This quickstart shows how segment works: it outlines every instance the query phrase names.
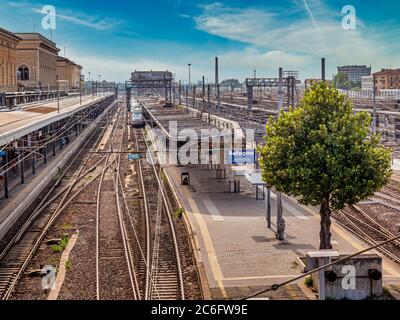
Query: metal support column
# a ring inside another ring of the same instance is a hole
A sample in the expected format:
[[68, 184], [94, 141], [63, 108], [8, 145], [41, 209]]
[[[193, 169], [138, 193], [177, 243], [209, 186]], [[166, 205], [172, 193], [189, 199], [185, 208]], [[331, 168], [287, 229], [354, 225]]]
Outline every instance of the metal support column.
[[178, 95], [178, 104], [181, 104], [181, 80], [179, 80]]
[[55, 136], [54, 133], [54, 128], [52, 124], [51, 127], [52, 130], [51, 135], [52, 143], [53, 153], [53, 157], [56, 156], [56, 142], [54, 136]]
[[8, 174], [9, 163], [8, 165], [9, 159], [9, 150], [7, 149], [5, 149], [5, 155], [4, 178], [4, 198], [7, 199], [9, 198], [9, 193], [8, 178], [9, 172]]
[[164, 73], [164, 83], [165, 89], [164, 87], [165, 91], [165, 104], [169, 103], [168, 102], [168, 88], [166, 78]]
[[279, 96], [278, 107], [278, 115], [277, 113], [278, 118], [280, 117], [283, 101], [282, 83], [283, 81], [283, 69], [281, 68], [279, 68], [279, 81], [278, 92]]
[[42, 147], [43, 157], [44, 164], [47, 164], [47, 146], [45, 145]]
[[[35, 175], [36, 173], [36, 158], [35, 151], [33, 151], [32, 154], [32, 174]], [[35, 148], [33, 145], [33, 149]]]
[[202, 76], [202, 101], [201, 116], [202, 114], [205, 110], [205, 78], [206, 77]]
[[192, 106], [195, 110], [196, 108], [196, 87], [197, 86], [193, 85], [193, 95]]
[[189, 86], [186, 86], [185, 92], [186, 100], [186, 112], [188, 112], [189, 100]]
[[248, 105], [248, 109], [251, 110], [252, 110], [253, 106], [253, 87], [251, 86], [247, 86], [247, 93]]
[[373, 116], [372, 129], [372, 133], [375, 134], [376, 132], [376, 118], [377, 120], [376, 111], [376, 78], [374, 74], [373, 77]]
[[20, 178], [21, 184], [25, 184], [25, 180], [24, 163], [26, 161], [22, 160], [23, 156], [23, 155], [20, 154], [18, 157], [19, 166], [20, 172]]
[[208, 123], [212, 122], [211, 121], [211, 100], [210, 93], [211, 95], [210, 89], [211, 91], [211, 86], [210, 84], [206, 85], [209, 87], [207, 89], [208, 93], [208, 97], [207, 95], [208, 103]]
[[218, 57], [215, 57], [215, 79], [216, 91], [217, 105], [217, 109], [220, 110], [221, 110], [221, 103], [220, 92], [219, 75], [219, 64]]

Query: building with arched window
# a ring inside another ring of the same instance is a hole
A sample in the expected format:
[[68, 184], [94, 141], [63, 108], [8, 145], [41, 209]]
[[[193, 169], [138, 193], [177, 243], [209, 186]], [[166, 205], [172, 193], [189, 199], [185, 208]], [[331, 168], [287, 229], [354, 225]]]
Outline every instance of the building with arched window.
[[17, 65], [16, 72], [19, 79], [18, 82], [22, 84], [27, 82], [37, 84], [44, 86], [50, 85], [52, 87], [56, 87], [57, 67], [57, 60], [59, 49], [57, 48], [55, 43], [47, 38], [38, 33], [16, 33], [17, 36], [22, 39], [17, 46]]
[[4, 29], [0, 28], [0, 91], [2, 87], [6, 90], [10, 90], [12, 87], [16, 86], [16, 73], [17, 65], [16, 58], [17, 52], [16, 48], [18, 43], [22, 39], [10, 32]]
[[28, 81], [30, 80], [29, 71], [29, 67], [27, 65], [23, 64], [22, 64], [18, 66], [17, 73], [17, 80], [22, 81]]

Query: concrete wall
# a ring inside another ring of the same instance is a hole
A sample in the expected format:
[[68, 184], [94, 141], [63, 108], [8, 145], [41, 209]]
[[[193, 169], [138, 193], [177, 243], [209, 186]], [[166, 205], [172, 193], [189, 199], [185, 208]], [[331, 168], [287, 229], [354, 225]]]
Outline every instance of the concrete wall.
[[[379, 280], [372, 280], [369, 276], [369, 270], [378, 270], [382, 275], [382, 258], [375, 254], [366, 254], [352, 258], [345, 262], [333, 266], [324, 272], [333, 271], [337, 275], [337, 279], [331, 283], [325, 276], [326, 299], [332, 299], [339, 300], [343, 299], [358, 300], [362, 300], [372, 296], [381, 296], [383, 293], [382, 278]], [[355, 288], [347, 288], [342, 283], [349, 284], [347, 276], [349, 276], [346, 266], [352, 266], [356, 269], [355, 278]], [[318, 291], [318, 273], [313, 274], [314, 285]], [[341, 256], [335, 260], [345, 257]]]

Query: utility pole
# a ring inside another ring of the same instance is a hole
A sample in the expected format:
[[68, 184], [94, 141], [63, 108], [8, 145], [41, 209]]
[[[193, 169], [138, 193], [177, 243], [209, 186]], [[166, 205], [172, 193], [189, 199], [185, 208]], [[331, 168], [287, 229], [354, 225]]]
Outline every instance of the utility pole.
[[80, 105], [82, 105], [82, 82], [83, 80], [81, 76], [80, 78], [79, 86], [80, 88]]
[[321, 78], [324, 83], [326, 79], [325, 64], [325, 58], [322, 58], [321, 61]]
[[212, 97], [210, 97], [211, 91], [210, 93], [211, 87], [211, 85], [210, 84], [206, 85], [209, 87], [207, 89], [208, 93], [208, 122], [210, 125], [211, 119], [211, 102], [210, 98]]
[[219, 75], [219, 64], [218, 57], [215, 57], [215, 81], [216, 91], [217, 105], [217, 109], [220, 110], [221, 110], [221, 103], [220, 92]]
[[181, 104], [181, 80], [179, 80], [178, 95], [178, 104]]
[[278, 106], [278, 111], [277, 116], [279, 119], [281, 112], [281, 110], [283, 102], [283, 94], [282, 90], [283, 80], [283, 70], [281, 66], [279, 69], [279, 80], [278, 93], [279, 97]]
[[202, 76], [202, 105], [201, 116], [202, 114], [205, 109], [205, 78], [206, 77]]
[[186, 85], [185, 95], [186, 97], [186, 111], [188, 114], [189, 99], [189, 85]]
[[196, 108], [196, 87], [197, 86], [193, 85], [193, 98], [192, 105], [195, 110]]
[[[276, 197], [277, 195], [277, 225], [276, 238], [279, 240], [284, 240], [285, 222], [283, 218], [282, 197], [282, 196], [281, 192], [277, 192]], [[279, 93], [278, 114], [278, 120], [280, 116], [283, 100], [282, 84], [283, 80], [283, 69], [279, 67]], [[270, 202], [271, 199], [269, 197], [268, 202]], [[269, 196], [269, 192], [268, 195]]]
[[191, 84], [191, 63], [188, 63], [188, 68], [189, 82], [189, 87]]
[[99, 91], [98, 93], [99, 97], [101, 96], [101, 74], [99, 74], [98, 76], [99, 78], [98, 92]]
[[376, 98], [376, 89], [377, 91], [376, 84], [376, 78], [374, 74], [373, 76], [373, 118], [372, 129], [372, 133], [375, 134], [376, 132]]

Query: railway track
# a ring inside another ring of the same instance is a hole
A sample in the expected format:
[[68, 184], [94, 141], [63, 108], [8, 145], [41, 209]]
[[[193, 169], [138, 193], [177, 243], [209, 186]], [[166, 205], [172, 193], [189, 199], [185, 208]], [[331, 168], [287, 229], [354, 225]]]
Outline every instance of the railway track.
[[[121, 105], [117, 117], [115, 120], [115, 128], [108, 149], [109, 153], [106, 157], [104, 167], [101, 174], [98, 186], [96, 204], [96, 296], [97, 300], [104, 299], [139, 299], [137, 277], [133, 262], [131, 246], [127, 232], [120, 199], [120, 175], [119, 171], [125, 132], [126, 114], [126, 108]], [[119, 139], [119, 145], [115, 145], [114, 138]], [[112, 162], [111, 168], [107, 165], [111, 160]], [[118, 151], [117, 155], [112, 151]]]
[[[9, 299], [19, 279], [24, 273], [28, 265], [35, 253], [42, 243], [46, 236], [48, 231], [58, 217], [73, 200], [94, 181], [98, 178], [98, 174], [91, 178], [87, 179], [88, 174], [92, 174], [96, 167], [101, 163], [103, 159], [93, 158], [91, 154], [84, 155], [90, 143], [94, 141], [93, 145], [97, 145], [104, 132], [99, 125], [98, 125], [84, 145], [52, 187], [19, 230], [18, 230], [9, 243], [0, 254], [0, 299], [5, 300]], [[72, 178], [64, 187], [53, 196], [51, 196], [55, 190], [59, 187], [63, 179], [80, 160], [82, 161]], [[84, 154], [83, 162], [81, 158]], [[99, 134], [97, 138], [95, 134]]]
[[[179, 246], [176, 238], [175, 229], [159, 169], [155, 163], [155, 159], [150, 158], [146, 159], [142, 158], [135, 160], [135, 164], [140, 188], [140, 194], [142, 213], [140, 217], [142, 221], [137, 223], [141, 231], [140, 239], [141, 245], [141, 257], [138, 269], [139, 273], [145, 281], [142, 285], [143, 295], [144, 299], [185, 299], [182, 268], [180, 259]], [[143, 129], [134, 129], [133, 136], [136, 148], [139, 152], [145, 152], [148, 148]]]
[[[48, 295], [36, 287], [23, 283], [19, 285], [21, 279], [30, 279], [26, 276], [50, 253], [41, 254], [38, 248], [44, 249], [50, 234], [57, 235], [65, 217], [64, 213], [85, 210], [85, 220], [78, 222], [76, 229], [89, 227], [81, 245], [90, 252], [88, 259], [76, 258], [81, 264], [85, 264], [84, 270], [97, 270], [84, 280], [90, 285], [84, 294], [86, 299], [133, 299], [137, 300], [150, 299], [185, 299], [184, 269], [191, 265], [187, 250], [187, 244], [178, 245], [176, 230], [180, 224], [175, 225], [172, 212], [172, 205], [165, 189], [161, 169], [150, 156], [150, 162], [144, 156], [130, 162], [124, 155], [134, 149], [143, 155], [149, 147], [145, 139], [144, 129], [131, 129], [127, 124], [127, 112], [124, 104], [118, 102], [106, 118], [113, 118], [97, 126], [90, 138], [55, 183], [51, 189], [6, 247], [0, 254], [0, 298], [5, 300], [18, 297], [25, 297], [29, 290], [33, 290], [33, 295], [45, 299]], [[185, 241], [180, 229], [179, 242]], [[188, 289], [189, 295], [193, 295], [193, 289]], [[133, 174], [128, 175], [130, 167]]]
[[[385, 205], [372, 203], [373, 204], [361, 204], [348, 207], [338, 212], [335, 217], [338, 223], [346, 229], [358, 237], [367, 244], [373, 246], [380, 242], [388, 240], [390, 238], [394, 238], [396, 231], [391, 228], [391, 230], [380, 221], [377, 217], [370, 214], [375, 211], [378, 212], [382, 212], [382, 210]], [[386, 256], [395, 262], [400, 263], [400, 241], [396, 241], [381, 247], [378, 250]], [[385, 206], [389, 209], [398, 211], [395, 213], [400, 214], [400, 210], [395, 208]]]

